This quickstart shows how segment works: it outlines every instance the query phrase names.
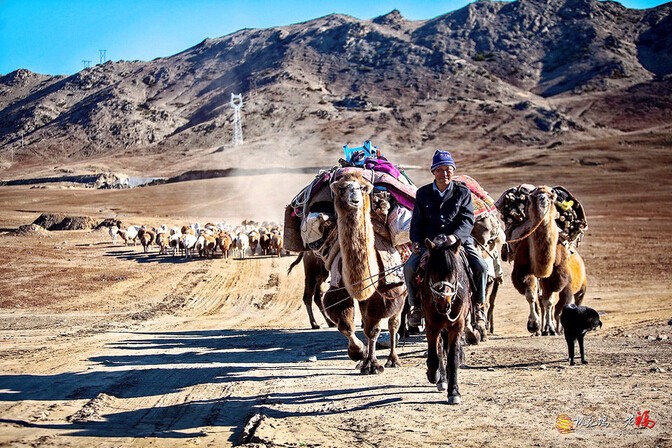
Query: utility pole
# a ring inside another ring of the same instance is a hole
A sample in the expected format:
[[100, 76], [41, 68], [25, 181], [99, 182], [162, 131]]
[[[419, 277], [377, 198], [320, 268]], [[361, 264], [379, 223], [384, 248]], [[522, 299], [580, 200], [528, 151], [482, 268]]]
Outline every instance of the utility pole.
[[243, 137], [241, 119], [241, 109], [243, 105], [243, 101], [242, 94], [234, 95], [232, 92], [231, 97], [231, 101], [230, 103], [234, 110], [233, 119], [233, 137], [232, 142], [234, 147], [235, 146], [243, 144]]
[[106, 62], [106, 49], [101, 49], [99, 50], [100, 56], [100, 64], [102, 64]]

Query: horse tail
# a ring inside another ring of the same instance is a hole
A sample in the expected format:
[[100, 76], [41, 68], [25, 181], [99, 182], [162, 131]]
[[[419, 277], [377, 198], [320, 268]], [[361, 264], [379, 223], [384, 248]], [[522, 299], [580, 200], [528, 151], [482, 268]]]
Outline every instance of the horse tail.
[[303, 252], [301, 252], [295, 261], [291, 263], [288, 269], [287, 274], [289, 275], [295, 266], [299, 264], [303, 258]]

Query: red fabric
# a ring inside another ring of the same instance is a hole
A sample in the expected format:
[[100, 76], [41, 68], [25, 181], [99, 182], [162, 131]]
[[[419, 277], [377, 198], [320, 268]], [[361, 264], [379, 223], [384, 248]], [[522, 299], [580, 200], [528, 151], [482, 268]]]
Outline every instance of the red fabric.
[[459, 175], [454, 177], [454, 180], [464, 183], [468, 187], [472, 194], [472, 199], [474, 210], [475, 219], [486, 213], [496, 211], [495, 202], [475, 179], [467, 175]]

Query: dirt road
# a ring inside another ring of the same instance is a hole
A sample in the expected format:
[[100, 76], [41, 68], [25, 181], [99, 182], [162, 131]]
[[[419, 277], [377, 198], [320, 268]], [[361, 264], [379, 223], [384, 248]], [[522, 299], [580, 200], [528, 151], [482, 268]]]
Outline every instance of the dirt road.
[[[600, 311], [604, 327], [586, 338], [588, 365], [569, 367], [562, 337], [530, 337], [526, 330], [527, 302], [505, 281], [495, 308], [496, 332], [486, 343], [466, 348], [466, 367], [459, 371], [463, 405], [451, 407], [425, 378], [425, 339], [419, 335], [403, 343], [400, 354], [403, 367], [374, 376], [361, 376], [347, 357], [345, 338], [333, 329], [310, 330], [301, 299], [302, 270], [286, 274], [293, 257], [257, 257], [250, 259], [191, 259], [143, 253], [141, 247], [113, 245], [106, 232], [69, 231], [17, 236], [9, 231], [30, 222], [43, 210], [105, 215], [110, 207], [130, 210], [125, 219], [157, 224], [171, 216], [200, 216], [195, 201], [185, 199], [154, 206], [137, 198], [172, 198], [179, 191], [174, 185], [122, 192], [78, 191], [16, 187], [0, 189], [2, 214], [0, 298], [0, 446], [25, 447], [97, 446], [101, 447], [226, 446], [234, 445], [347, 447], [352, 446], [590, 446], [672, 446], [672, 328], [668, 323], [672, 316], [670, 177], [668, 155], [662, 151], [647, 167], [622, 162], [637, 173], [620, 178], [604, 165], [589, 165], [591, 176], [564, 177], [562, 183], [581, 197], [589, 212], [589, 232], [581, 249], [590, 275], [586, 304]], [[482, 181], [494, 195], [518, 181], [512, 171], [492, 171]], [[553, 157], [569, 157], [559, 151], [545, 160], [532, 182], [555, 182], [563, 176]], [[556, 419], [565, 413], [577, 424], [567, 435], [556, 429]], [[228, 200], [238, 200], [258, 183], [249, 181], [247, 191], [237, 193], [224, 182], [216, 185], [229, 194]], [[284, 182], [279, 198], [307, 181], [303, 177]], [[659, 180], [650, 196], [634, 194], [654, 177]], [[236, 208], [228, 217], [253, 217]], [[197, 196], [198, 182], [189, 187], [190, 198]], [[201, 210], [220, 206], [212, 199]], [[625, 199], [628, 209], [617, 206]]]

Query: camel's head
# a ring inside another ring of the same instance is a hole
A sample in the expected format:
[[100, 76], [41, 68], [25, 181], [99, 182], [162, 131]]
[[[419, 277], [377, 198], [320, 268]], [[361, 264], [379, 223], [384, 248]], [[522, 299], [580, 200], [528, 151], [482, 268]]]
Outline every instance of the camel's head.
[[532, 216], [542, 217], [549, 213], [551, 219], [555, 219], [555, 215], [556, 213], [555, 208], [556, 194], [551, 187], [545, 186], [539, 186], [531, 191], [529, 198], [529, 215]]
[[348, 173], [331, 184], [331, 188], [334, 198], [334, 202], [337, 208], [346, 209], [348, 208], [361, 209], [368, 205], [370, 207], [370, 201], [368, 197], [371, 193], [373, 188], [372, 184], [366, 180], [359, 174], [352, 174]]

